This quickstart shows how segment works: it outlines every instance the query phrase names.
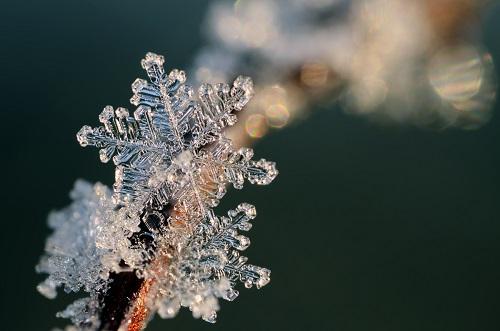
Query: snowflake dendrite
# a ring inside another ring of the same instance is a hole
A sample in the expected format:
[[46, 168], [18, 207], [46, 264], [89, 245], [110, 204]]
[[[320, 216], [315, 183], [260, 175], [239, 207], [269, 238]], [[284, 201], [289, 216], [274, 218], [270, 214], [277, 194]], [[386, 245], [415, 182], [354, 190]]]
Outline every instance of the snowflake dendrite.
[[194, 316], [215, 323], [219, 297], [231, 301], [239, 295], [235, 287], [240, 280], [247, 287], [262, 287], [270, 281], [270, 270], [245, 263], [247, 259], [239, 254], [250, 245], [249, 239], [238, 231], [249, 231], [256, 213], [252, 205], [243, 203], [228, 212], [227, 216], [216, 216], [213, 209], [224, 195], [229, 184], [240, 190], [245, 180], [258, 185], [268, 185], [278, 173], [273, 162], [253, 159], [253, 151], [248, 148], [235, 149], [222, 130], [238, 121], [235, 112], [241, 111], [253, 95], [253, 85], [250, 78], [240, 76], [232, 84], [202, 85], [197, 94], [187, 85], [185, 72], [175, 69], [166, 75], [163, 56], [148, 53], [141, 63], [150, 80], [137, 79], [132, 85], [133, 95], [130, 102], [137, 107], [132, 116], [125, 108], [105, 107], [99, 117], [102, 126], [94, 128], [84, 125], [76, 137], [81, 145], [98, 147], [101, 162], [111, 161], [116, 165], [115, 182], [112, 190], [101, 184], [92, 185], [78, 180], [71, 195], [73, 204], [49, 216], [49, 225], [54, 231], [47, 241], [46, 253], [37, 267], [38, 271], [50, 274], [38, 287], [39, 292], [50, 298], [56, 297], [56, 287], [63, 286], [66, 292], [83, 290], [89, 293], [89, 297], [78, 300], [57, 316], [72, 319], [75, 327], [82, 330], [135, 330], [133, 323], [145, 323], [154, 311], [164, 318], [174, 317], [181, 306], [189, 307]]

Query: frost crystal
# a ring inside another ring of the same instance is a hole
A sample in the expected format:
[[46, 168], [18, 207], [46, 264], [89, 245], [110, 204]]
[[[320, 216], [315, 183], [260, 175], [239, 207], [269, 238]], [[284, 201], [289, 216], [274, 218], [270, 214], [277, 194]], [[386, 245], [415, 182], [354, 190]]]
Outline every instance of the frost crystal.
[[181, 306], [189, 307], [195, 317], [200, 317], [209, 322], [215, 322], [219, 298], [232, 301], [237, 297], [236, 283], [241, 282], [247, 287], [262, 287], [270, 281], [270, 270], [248, 264], [240, 252], [249, 246], [250, 240], [238, 231], [249, 231], [257, 212], [252, 205], [243, 202], [225, 216], [216, 216], [213, 209], [224, 195], [228, 183], [240, 190], [246, 178], [252, 184], [268, 185], [278, 173], [273, 162], [252, 159], [253, 151], [248, 148], [235, 149], [222, 130], [238, 121], [236, 115], [248, 102], [254, 93], [250, 78], [240, 76], [231, 84], [201, 85], [197, 99], [191, 87], [185, 84], [185, 72], [174, 69], [167, 75], [163, 69], [164, 57], [149, 52], [141, 63], [150, 80], [137, 79], [132, 85], [133, 95], [130, 101], [137, 107], [132, 116], [123, 108], [105, 107], [99, 117], [102, 126], [94, 128], [85, 125], [76, 135], [81, 146], [97, 146], [102, 163], [112, 160], [116, 167], [113, 192], [101, 184], [92, 185], [82, 181], [77, 182], [71, 196], [74, 201], [69, 207], [50, 216], [49, 225], [55, 231], [47, 241], [46, 254], [37, 267], [38, 271], [50, 274], [37, 288], [46, 297], [55, 298], [57, 287], [63, 286], [66, 292], [83, 290], [91, 295], [75, 302], [57, 316], [68, 318], [81, 330], [139, 330], [145, 325], [151, 313], [157, 312], [162, 318], [174, 317]]

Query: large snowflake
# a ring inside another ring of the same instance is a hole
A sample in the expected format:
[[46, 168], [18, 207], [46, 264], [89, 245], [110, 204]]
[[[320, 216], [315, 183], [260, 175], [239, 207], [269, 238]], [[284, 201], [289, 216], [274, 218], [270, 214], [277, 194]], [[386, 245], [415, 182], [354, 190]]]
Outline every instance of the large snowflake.
[[137, 107], [132, 116], [123, 108], [105, 107], [99, 117], [102, 126], [95, 128], [85, 126], [76, 134], [80, 145], [99, 147], [101, 162], [112, 160], [116, 167], [113, 192], [103, 185], [78, 182], [72, 194], [73, 204], [61, 211], [52, 214], [48, 221], [54, 232], [47, 241], [46, 252], [37, 269], [50, 275], [37, 289], [46, 296], [55, 298], [57, 286], [63, 286], [67, 292], [83, 289], [91, 295], [75, 302], [58, 315], [72, 319], [75, 325], [83, 330], [141, 329], [156, 310], [161, 317], [174, 317], [181, 306], [189, 307], [195, 316], [214, 323], [219, 299], [233, 300], [239, 294], [234, 285], [241, 280], [246, 287], [262, 287], [270, 281], [269, 269], [246, 264], [247, 259], [238, 253], [247, 248], [251, 241], [237, 231], [248, 231], [256, 214], [254, 206], [244, 203], [228, 212], [228, 216], [217, 217], [213, 210], [225, 193], [228, 184], [241, 189], [245, 180], [260, 185], [269, 184], [277, 175], [275, 163], [264, 160], [252, 161], [253, 151], [248, 148], [235, 149], [222, 130], [238, 121], [236, 115], [249, 101], [253, 93], [251, 78], [239, 76], [232, 84], [201, 85], [197, 99], [191, 87], [185, 84], [186, 77], [183, 71], [173, 70], [167, 75], [163, 69], [164, 57], [149, 52], [141, 63], [149, 77], [149, 81], [138, 79], [132, 84], [133, 96], [130, 102]]

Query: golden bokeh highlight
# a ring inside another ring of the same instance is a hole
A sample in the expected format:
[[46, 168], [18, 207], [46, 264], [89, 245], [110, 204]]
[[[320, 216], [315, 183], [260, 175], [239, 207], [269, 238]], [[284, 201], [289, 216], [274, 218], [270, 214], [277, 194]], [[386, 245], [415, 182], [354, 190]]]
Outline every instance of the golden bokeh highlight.
[[300, 74], [300, 78], [302, 83], [306, 86], [312, 88], [316, 88], [324, 86], [328, 80], [328, 76], [330, 69], [327, 65], [320, 63], [307, 63], [302, 66]]
[[472, 47], [462, 47], [457, 49], [447, 50], [437, 53], [433, 58], [428, 67], [428, 75], [430, 83], [438, 95], [446, 101], [457, 102], [468, 100], [476, 95], [479, 91], [483, 82], [483, 76], [484, 70], [479, 53]]
[[245, 129], [248, 135], [253, 138], [261, 138], [267, 133], [268, 129], [267, 121], [265, 116], [261, 114], [252, 114], [246, 119], [245, 124]]
[[436, 52], [429, 63], [427, 70], [429, 83], [440, 100], [442, 113], [455, 123], [466, 129], [474, 129], [484, 124], [490, 119], [492, 107], [496, 96], [496, 82], [493, 62], [490, 54], [482, 51], [471, 45], [463, 44]]
[[266, 109], [265, 114], [267, 119], [267, 123], [270, 127], [277, 128], [281, 128], [285, 126], [287, 124], [290, 117], [290, 114], [286, 106], [282, 104], [275, 104], [270, 106]]

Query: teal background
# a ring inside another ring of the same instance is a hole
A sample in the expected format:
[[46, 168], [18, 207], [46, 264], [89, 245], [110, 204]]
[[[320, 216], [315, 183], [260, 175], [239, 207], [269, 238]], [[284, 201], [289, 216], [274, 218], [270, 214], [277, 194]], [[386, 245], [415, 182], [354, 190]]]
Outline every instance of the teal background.
[[[211, 325], [192, 318], [186, 309], [174, 320], [155, 319], [147, 330], [292, 330], [381, 331], [491, 331], [500, 329], [500, 150], [500, 108], [489, 124], [477, 131], [450, 130], [439, 132], [408, 127], [382, 127], [342, 113], [337, 106], [314, 110], [308, 120], [269, 135], [255, 146], [256, 156], [276, 160], [281, 174], [273, 185], [266, 187], [248, 187], [242, 191], [231, 191], [224, 200], [221, 210], [245, 201], [255, 204], [259, 215], [251, 232], [252, 246], [245, 252], [252, 262], [272, 269], [272, 282], [262, 290], [242, 290], [236, 303], [223, 303], [217, 324]], [[107, 104], [128, 106], [131, 81], [144, 75], [138, 62], [147, 50], [166, 55], [168, 67], [188, 68], [196, 52], [204, 42], [201, 26], [208, 1], [96, 0], [18, 0], [0, 3], [1, 174], [1, 227], [0, 330], [46, 330], [66, 322], [53, 316], [76, 296], [62, 294], [53, 302], [36, 293], [35, 286], [44, 277], [33, 272], [47, 237], [46, 216], [51, 209], [61, 208], [69, 203], [68, 193], [77, 177], [112, 184], [113, 167], [99, 163], [97, 150], [79, 148], [74, 135], [83, 124], [97, 125], [97, 114]], [[482, 18], [484, 41], [496, 61], [500, 63], [500, 7], [494, 6]]]

